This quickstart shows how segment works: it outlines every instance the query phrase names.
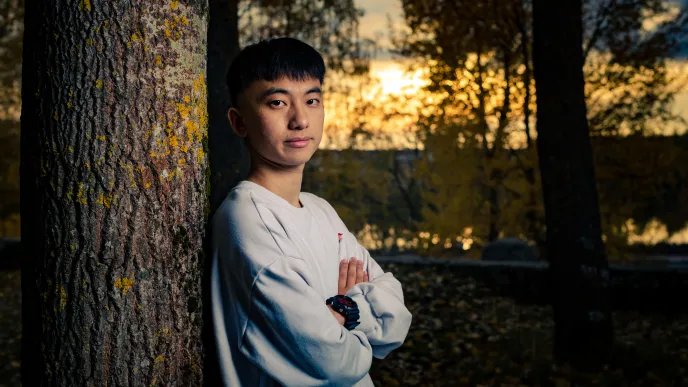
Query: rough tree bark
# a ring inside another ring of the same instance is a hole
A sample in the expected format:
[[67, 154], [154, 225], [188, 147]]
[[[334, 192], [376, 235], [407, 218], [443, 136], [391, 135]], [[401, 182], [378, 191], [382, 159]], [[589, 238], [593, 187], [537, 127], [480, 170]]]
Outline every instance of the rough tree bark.
[[609, 274], [601, 232], [599, 209], [584, 95], [582, 36], [582, 8], [580, 0], [557, 1], [535, 0], [533, 4], [534, 12], [534, 46], [533, 50], [534, 74], [537, 91], [537, 145], [545, 205], [547, 257], [550, 263], [553, 288], [553, 307], [556, 327], [554, 353], [557, 360], [581, 369], [599, 369], [607, 359], [613, 340], [612, 324], [606, 288], [608, 284]]
[[27, 1], [23, 65], [21, 153], [21, 196], [22, 240], [26, 256], [22, 270], [23, 314], [22, 379], [25, 386], [197, 386], [202, 384], [201, 283], [204, 256], [202, 247], [208, 206], [206, 63], [207, 0], [94, 1]]

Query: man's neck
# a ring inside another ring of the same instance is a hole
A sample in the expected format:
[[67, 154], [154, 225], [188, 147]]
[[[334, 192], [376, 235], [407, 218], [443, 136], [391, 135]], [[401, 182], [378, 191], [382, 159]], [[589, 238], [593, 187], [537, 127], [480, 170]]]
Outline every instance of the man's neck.
[[299, 198], [303, 176], [303, 168], [299, 168], [292, 171], [279, 170], [279, 171], [260, 168], [251, 170], [246, 180], [260, 185], [284, 199], [294, 206], [299, 208], [302, 207]]

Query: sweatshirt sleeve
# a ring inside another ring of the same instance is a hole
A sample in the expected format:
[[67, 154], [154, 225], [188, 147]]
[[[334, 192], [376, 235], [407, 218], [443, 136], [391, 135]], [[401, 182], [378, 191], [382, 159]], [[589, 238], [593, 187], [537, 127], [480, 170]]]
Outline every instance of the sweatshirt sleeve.
[[360, 324], [355, 329], [365, 333], [373, 349], [373, 356], [379, 359], [383, 359], [393, 350], [402, 345], [408, 333], [412, 319], [412, 315], [405, 306], [401, 283], [395, 278], [391, 272], [384, 272], [380, 266], [374, 260], [363, 246], [357, 244], [357, 257], [363, 258], [367, 263], [367, 269], [369, 276], [369, 282], [356, 284], [345, 294], [350, 297], [358, 304], [360, 312]]
[[287, 386], [319, 386], [323, 385], [346, 386], [354, 385], [368, 373], [372, 360], [372, 348], [363, 332], [349, 331], [339, 324], [321, 298], [304, 280], [298, 273], [289, 267], [288, 261], [295, 258], [285, 257], [274, 261], [260, 272], [253, 285], [249, 317], [242, 339], [240, 349], [248, 358], [281, 384]]

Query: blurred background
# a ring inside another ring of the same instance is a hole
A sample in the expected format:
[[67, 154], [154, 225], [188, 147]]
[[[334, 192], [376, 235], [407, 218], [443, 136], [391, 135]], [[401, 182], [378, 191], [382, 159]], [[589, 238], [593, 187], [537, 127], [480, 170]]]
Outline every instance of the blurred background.
[[[310, 43], [326, 57], [328, 69], [325, 85], [326, 130], [320, 149], [307, 166], [303, 189], [328, 199], [361, 243], [376, 257], [416, 257], [452, 260], [494, 259], [541, 262], [545, 236], [544, 215], [537, 150], [536, 98], [532, 56], [532, 3], [528, 0], [457, 2], [439, 0], [313, 1], [241, 0], [238, 9], [240, 47], [273, 36], [292, 36]], [[583, 7], [585, 90], [605, 246], [610, 264], [656, 264], [675, 267], [687, 264], [688, 248], [688, 2], [676, 0], [585, 0]], [[418, 317], [405, 345], [371, 370], [377, 385], [570, 385], [603, 380], [581, 375], [573, 376], [551, 364], [551, 312], [542, 294], [519, 300], [515, 293], [498, 293], [453, 266], [405, 266], [392, 258], [384, 267], [394, 271], [404, 283], [410, 310]], [[615, 315], [616, 341], [634, 349], [617, 357], [619, 363], [605, 374], [607, 385], [673, 385], [688, 384], [688, 321], [680, 310], [644, 311], [630, 303]], [[0, 238], [11, 240], [20, 237], [19, 151], [23, 20], [24, 0], [0, 0]], [[19, 314], [18, 273], [0, 279], [0, 371], [0, 386], [18, 383]], [[530, 277], [509, 280], [523, 289]]]
[[[454, 10], [444, 1], [333, 1], [239, 1], [240, 46], [271, 36], [295, 36], [312, 44], [327, 57], [329, 73], [326, 82], [326, 132], [319, 151], [309, 166], [303, 189], [330, 199], [348, 226], [377, 254], [413, 253], [425, 256], [478, 258], [485, 244], [499, 239], [518, 238], [533, 247], [536, 257], [544, 238], [544, 216], [535, 145], [537, 130], [535, 120], [537, 92], [532, 75], [532, 26], [529, 0], [490, 1], [495, 10], [484, 11], [479, 3]], [[688, 71], [688, 34], [681, 2], [666, 0], [620, 1], [584, 1], [584, 38], [586, 95], [605, 240], [610, 261], [623, 261], [688, 251], [688, 205], [687, 167]], [[19, 130], [23, 0], [0, 0], [0, 237], [19, 237]]]

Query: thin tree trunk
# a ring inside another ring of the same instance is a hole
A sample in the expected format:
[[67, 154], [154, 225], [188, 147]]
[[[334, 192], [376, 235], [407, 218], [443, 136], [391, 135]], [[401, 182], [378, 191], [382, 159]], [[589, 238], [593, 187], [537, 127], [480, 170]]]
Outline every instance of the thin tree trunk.
[[554, 319], [556, 325], [554, 353], [558, 362], [567, 362], [579, 369], [599, 369], [608, 358], [613, 339], [612, 324], [606, 291], [609, 275], [604, 247], [601, 237], [600, 216], [584, 95], [582, 36], [582, 7], [580, 1], [553, 2], [546, 0], [534, 0], [534, 48], [533, 57], [538, 106], [537, 113], [538, 134], [537, 141], [544, 196], [547, 231], [547, 253], [552, 274]]
[[[525, 86], [524, 115], [524, 129], [526, 137], [526, 153], [529, 160], [533, 154], [534, 146], [531, 135], [530, 129], [531, 109], [530, 111], [531, 91], [530, 86], [532, 81], [531, 68], [531, 56], [528, 49], [530, 42], [528, 34], [528, 23], [526, 6], [525, 2], [522, 0], [519, 3], [517, 13], [517, 23], [521, 38], [520, 47], [524, 65], [523, 81]], [[528, 234], [534, 241], [540, 252], [540, 256], [544, 256], [545, 252], [544, 246], [545, 242], [542, 237], [541, 232], [541, 219], [538, 219], [536, 209], [538, 205], [536, 196], [538, 190], [535, 172], [535, 168], [529, 164], [524, 172], [529, 185], [528, 194], [528, 208], [526, 212], [526, 216], [527, 224], [526, 229]]]
[[202, 384], [201, 281], [204, 257], [202, 245], [208, 208], [207, 191], [206, 25], [208, 8], [205, 0], [128, 2], [124, 1], [27, 1], [25, 47], [23, 61], [21, 180], [22, 243], [27, 258], [22, 269], [23, 317], [22, 383], [27, 386], [197, 386]]
[[[496, 161], [501, 155], [503, 144], [504, 131], [509, 121], [508, 116], [510, 109], [510, 90], [511, 86], [510, 81], [511, 54], [508, 47], [502, 46], [502, 61], [505, 79], [504, 96], [504, 101], [498, 117], [498, 124], [492, 149], [486, 153], [487, 159], [489, 166], [487, 197], [490, 208], [490, 219], [488, 235], [488, 241], [491, 242], [499, 239], [499, 225], [501, 212], [498, 187], [501, 186], [504, 180], [504, 171], [496, 167]], [[485, 116], [485, 106], [482, 102], [483, 116]]]
[[[208, 77], [209, 148], [210, 178], [210, 208], [207, 229], [206, 252], [210, 251], [211, 243], [210, 239], [213, 215], [228, 193], [248, 171], [248, 156], [240, 138], [233, 134], [227, 118], [227, 111], [231, 104], [226, 78], [231, 61], [239, 51], [238, 12], [238, 0], [209, 0], [208, 55], [207, 69]], [[204, 376], [206, 385], [212, 386], [221, 385], [219, 367], [213, 330], [210, 293], [211, 254], [207, 254], [208, 258], [203, 275], [203, 314], [208, 317], [204, 319], [204, 332], [203, 336], [205, 353]]]
[[477, 96], [479, 101], [478, 112], [478, 116], [479, 124], [482, 129], [481, 140], [483, 147], [482, 151], [484, 156], [480, 167], [481, 173], [485, 176], [486, 182], [482, 187], [485, 199], [489, 207], [489, 215], [488, 234], [487, 238], [489, 242], [496, 240], [499, 234], [498, 225], [499, 221], [498, 196], [496, 189], [492, 184], [494, 177], [492, 170], [492, 162], [495, 152], [496, 142], [491, 150], [488, 141], [489, 126], [486, 119], [486, 113], [485, 92], [483, 82], [483, 73], [484, 69], [481, 62], [482, 58], [482, 44], [478, 44], [477, 55], [477, 77], [476, 82], [478, 86]]
[[210, 214], [214, 213], [231, 189], [248, 173], [248, 154], [241, 138], [233, 134], [227, 118], [227, 110], [231, 104], [229, 92], [226, 82], [227, 71], [233, 58], [239, 51], [238, 12], [238, 0], [210, 0], [210, 19], [208, 31], [208, 93], [210, 161], [211, 179]]

